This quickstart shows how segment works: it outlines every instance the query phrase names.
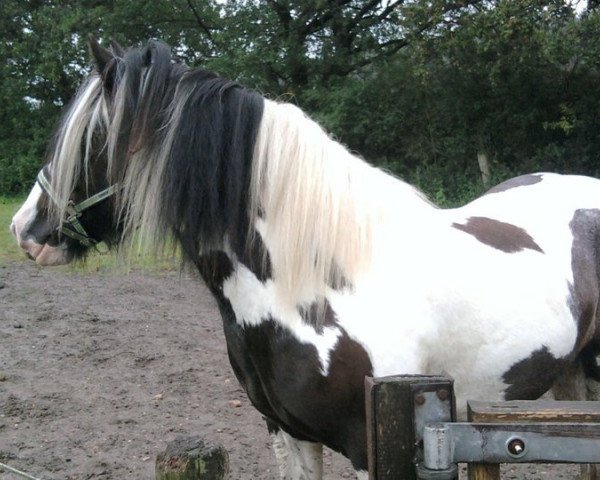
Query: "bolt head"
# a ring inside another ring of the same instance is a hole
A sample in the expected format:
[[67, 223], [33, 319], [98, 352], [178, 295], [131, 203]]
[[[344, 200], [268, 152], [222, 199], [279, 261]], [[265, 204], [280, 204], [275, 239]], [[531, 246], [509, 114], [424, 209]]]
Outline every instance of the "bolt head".
[[426, 401], [424, 395], [420, 394], [418, 395], [416, 395], [414, 399], [416, 405], [423, 405]]
[[441, 401], [444, 401], [448, 399], [449, 395], [449, 394], [448, 390], [444, 389], [439, 389], [441, 390], [437, 390], [436, 394]]
[[507, 447], [508, 452], [513, 456], [518, 457], [523, 455], [525, 451], [525, 444], [523, 440], [519, 438], [513, 438], [508, 442]]

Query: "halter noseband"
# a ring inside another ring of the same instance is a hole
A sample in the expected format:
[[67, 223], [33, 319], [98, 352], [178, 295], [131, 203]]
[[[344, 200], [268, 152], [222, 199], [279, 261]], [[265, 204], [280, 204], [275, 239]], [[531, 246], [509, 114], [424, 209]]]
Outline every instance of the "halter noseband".
[[[118, 191], [119, 187], [117, 185], [113, 185], [76, 204], [71, 200], [68, 201], [65, 210], [66, 216], [58, 230], [61, 233], [76, 240], [83, 245], [87, 247], [91, 247], [99, 243], [96, 239], [92, 238], [87, 232], [79, 220], [83, 211], [105, 200]], [[60, 205], [60, 202], [49, 181], [43, 168], [38, 174], [37, 181], [45, 192], [55, 204]]]

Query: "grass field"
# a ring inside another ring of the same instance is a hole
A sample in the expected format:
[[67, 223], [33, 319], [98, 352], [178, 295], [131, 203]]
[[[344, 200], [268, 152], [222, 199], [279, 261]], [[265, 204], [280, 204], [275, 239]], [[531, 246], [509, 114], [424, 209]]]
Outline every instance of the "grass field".
[[0, 262], [5, 262], [3, 261], [23, 258], [23, 254], [19, 250], [9, 229], [10, 223], [12, 217], [24, 200], [23, 198], [4, 198], [0, 197]]
[[[119, 260], [115, 254], [102, 252], [107, 249], [101, 244], [96, 252], [92, 252], [84, 262], [80, 262], [64, 267], [54, 267], [62, 270], [95, 271], [119, 271], [123, 273], [132, 268], [151, 271], [170, 270], [176, 269], [180, 266], [177, 257], [157, 259], [143, 251], [132, 253], [127, 261]], [[25, 255], [19, 249], [9, 228], [12, 217], [23, 202], [25, 198], [8, 198], [0, 197], [0, 264], [10, 261], [25, 260]]]

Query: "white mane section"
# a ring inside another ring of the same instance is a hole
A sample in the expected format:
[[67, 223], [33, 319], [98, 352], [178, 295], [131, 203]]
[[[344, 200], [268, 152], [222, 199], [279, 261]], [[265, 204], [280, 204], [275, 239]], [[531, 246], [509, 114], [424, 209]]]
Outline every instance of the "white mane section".
[[377, 242], [375, 234], [379, 227], [398, 212], [411, 207], [410, 203], [424, 204], [424, 199], [417, 190], [371, 166], [349, 152], [341, 145], [330, 138], [317, 123], [308, 118], [301, 110], [291, 104], [281, 104], [266, 100], [262, 121], [256, 140], [251, 186], [251, 218], [264, 220], [264, 229], [261, 233], [269, 250], [275, 282], [281, 299], [290, 305], [313, 301], [326, 293], [328, 287], [342, 280], [353, 282], [369, 265]]
[[[57, 195], [58, 203], [51, 206], [53, 212], [62, 220], [65, 208], [81, 172], [88, 178], [88, 166], [92, 149], [92, 137], [97, 127], [107, 128], [108, 122], [108, 113], [105, 101], [102, 96], [102, 88], [100, 76], [93, 73], [81, 88], [57, 131], [55, 140], [56, 144], [51, 162], [52, 172], [51, 176], [52, 186]], [[83, 159], [82, 156], [82, 144], [83, 146]]]

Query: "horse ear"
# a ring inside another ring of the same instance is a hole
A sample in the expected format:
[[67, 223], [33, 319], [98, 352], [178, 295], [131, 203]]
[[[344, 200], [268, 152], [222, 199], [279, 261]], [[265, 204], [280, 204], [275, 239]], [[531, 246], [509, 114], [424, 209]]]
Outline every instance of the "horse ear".
[[147, 46], [144, 49], [142, 53], [142, 57], [143, 65], [147, 67], [149, 67], [152, 63], [153, 52], [154, 44], [153, 42], [149, 42]]
[[93, 58], [96, 67], [98, 72], [102, 74], [105, 70], [110, 61], [114, 59], [114, 55], [108, 50], [102, 47], [94, 35], [90, 35], [89, 42], [90, 52]]
[[125, 51], [116, 40], [112, 39], [111, 38], [110, 43], [111, 49], [114, 55], [120, 58], [124, 57]]

